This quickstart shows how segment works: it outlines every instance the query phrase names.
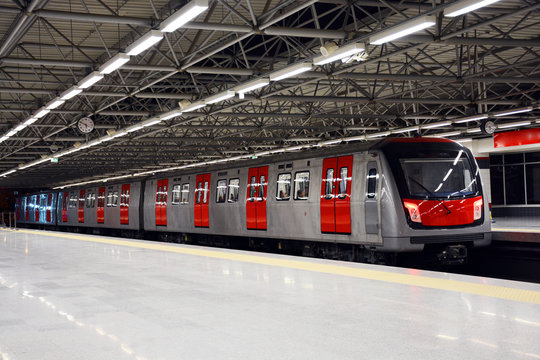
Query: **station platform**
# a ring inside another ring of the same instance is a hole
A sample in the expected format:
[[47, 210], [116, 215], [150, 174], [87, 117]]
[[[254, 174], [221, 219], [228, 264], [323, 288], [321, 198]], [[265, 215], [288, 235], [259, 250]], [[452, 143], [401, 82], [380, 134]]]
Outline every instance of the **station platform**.
[[536, 243], [540, 244], [540, 218], [536, 217], [497, 217], [492, 225], [492, 239], [495, 241], [521, 242]]
[[361, 359], [540, 359], [540, 285], [535, 284], [399, 268], [165, 243], [38, 230], [0, 230], [0, 359], [23, 359]]

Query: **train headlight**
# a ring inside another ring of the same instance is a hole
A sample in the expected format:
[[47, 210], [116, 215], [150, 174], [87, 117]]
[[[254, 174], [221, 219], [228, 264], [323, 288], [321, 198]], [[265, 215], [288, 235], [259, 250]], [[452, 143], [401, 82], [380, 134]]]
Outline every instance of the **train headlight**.
[[474, 220], [477, 220], [481, 218], [483, 202], [483, 199], [481, 199], [474, 202]]
[[413, 222], [421, 223], [421, 218], [419, 209], [417, 204], [412, 203], [410, 202], [406, 202], [405, 200], [404, 205], [407, 210], [408, 210], [409, 214], [410, 217]]

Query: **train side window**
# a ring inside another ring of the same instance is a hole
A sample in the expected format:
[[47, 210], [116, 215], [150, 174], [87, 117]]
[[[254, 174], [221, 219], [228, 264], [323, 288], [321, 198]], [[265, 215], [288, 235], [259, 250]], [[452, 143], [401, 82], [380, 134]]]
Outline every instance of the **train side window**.
[[295, 179], [294, 200], [307, 200], [309, 196], [309, 181], [310, 175], [309, 171], [304, 171], [295, 173]]
[[226, 179], [222, 179], [217, 181], [216, 204], [217, 203], [225, 203], [225, 202], [227, 195], [227, 181]]
[[252, 202], [256, 199], [255, 198], [257, 191], [256, 177], [254, 176], [253, 175], [250, 179], [250, 186], [249, 197], [249, 201]]
[[335, 196], [333, 194], [334, 176], [334, 169], [332, 168], [328, 168], [326, 173], [325, 186], [325, 199], [331, 199]]
[[202, 189], [202, 183], [200, 182], [198, 182], [196, 188], [196, 194], [197, 192], [196, 199], [196, 203], [199, 204], [201, 203]]
[[180, 203], [181, 193], [181, 185], [179, 184], [175, 184], [174, 186], [173, 184], [172, 195], [172, 204], [175, 205], [179, 204]]
[[203, 197], [203, 203], [206, 204], [208, 200], [209, 186], [208, 180], [204, 182], [204, 187], [203, 192], [204, 190]]
[[112, 206], [115, 207], [118, 205], [118, 191], [114, 191], [112, 197]]
[[181, 196], [181, 204], [188, 204], [189, 202], [189, 183], [186, 183], [182, 185]]
[[96, 202], [96, 194], [94, 193], [92, 193], [92, 208], [95, 208]]
[[369, 199], [375, 198], [376, 194], [377, 179], [378, 177], [377, 173], [377, 169], [372, 168], [371, 170], [370, 168], [368, 173], [367, 180], [367, 198], [371, 198]]
[[287, 201], [290, 199], [291, 183], [291, 177], [292, 179], [291, 173], [284, 173], [278, 175], [277, 181], [276, 200], [281, 201]]
[[259, 194], [258, 201], [263, 201], [265, 196], [265, 189], [266, 185], [267, 185], [265, 176], [263, 175], [261, 175], [259, 181]]
[[107, 207], [111, 207], [112, 205], [112, 191], [109, 191], [107, 197]]
[[342, 199], [346, 198], [347, 194], [347, 183], [350, 179], [348, 176], [348, 167], [343, 167], [340, 169], [339, 188], [338, 198]]
[[234, 178], [236, 179], [231, 179], [229, 180], [228, 191], [228, 202], [230, 203], [234, 203], [238, 202], [239, 194], [239, 182], [240, 182], [238, 178]]

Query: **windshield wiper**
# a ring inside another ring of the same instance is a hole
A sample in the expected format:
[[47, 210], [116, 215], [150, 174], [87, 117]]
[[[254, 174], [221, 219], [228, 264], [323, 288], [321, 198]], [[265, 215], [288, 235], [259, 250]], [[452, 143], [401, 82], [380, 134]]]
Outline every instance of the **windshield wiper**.
[[[429, 190], [422, 184], [410, 176], [408, 176], [408, 178], [418, 185], [428, 193], [428, 195], [429, 195], [435, 198], [436, 197], [434, 193], [433, 193]], [[452, 213], [444, 203], [443, 201], [439, 199], [439, 203], [447, 210], [447, 214], [451, 214]]]

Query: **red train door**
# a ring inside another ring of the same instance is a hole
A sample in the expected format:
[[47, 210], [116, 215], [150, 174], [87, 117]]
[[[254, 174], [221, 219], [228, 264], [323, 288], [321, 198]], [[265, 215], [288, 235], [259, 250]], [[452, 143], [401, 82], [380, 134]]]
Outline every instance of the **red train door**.
[[84, 223], [84, 214], [85, 194], [85, 190], [80, 190], [80, 192], [78, 202], [78, 222], [80, 223]]
[[197, 227], [209, 227], [209, 210], [210, 174], [209, 173], [205, 174], [200, 174], [196, 176], [195, 196], [194, 215], [194, 225]]
[[69, 192], [65, 192], [63, 193], [62, 204], [62, 220], [63, 222], [67, 222], [68, 220], [68, 210], [69, 196]]
[[25, 200], [25, 221], [29, 221], [29, 211], [30, 197], [26, 197]]
[[346, 156], [337, 158], [328, 158], [323, 160], [323, 168], [321, 188], [320, 212], [321, 214], [321, 231], [333, 233], [351, 233], [350, 198], [352, 186], [352, 172], [353, 156]]
[[40, 196], [36, 195], [35, 198], [36, 200], [34, 206], [34, 212], [35, 217], [34, 221], [39, 222], [40, 216], [40, 200], [39, 202]]
[[262, 166], [264, 167], [250, 168], [248, 174], [248, 179], [246, 203], [246, 223], [247, 229], [267, 230], [267, 222], [266, 203], [267, 195], [268, 173], [268, 166]]
[[101, 186], [98, 190], [97, 206], [96, 211], [97, 219], [97, 223], [99, 223], [103, 224], [104, 222], [104, 214], [105, 200], [105, 196], [106, 188]]
[[46, 216], [46, 222], [51, 222], [51, 218], [52, 204], [53, 195], [52, 194], [48, 194], [47, 199]]
[[130, 184], [123, 184], [121, 190], [120, 212], [120, 223], [123, 224], [129, 224], [129, 212], [130, 190]]
[[157, 180], [156, 198], [155, 209], [156, 225], [167, 226], [167, 199], [168, 183], [168, 179]]

